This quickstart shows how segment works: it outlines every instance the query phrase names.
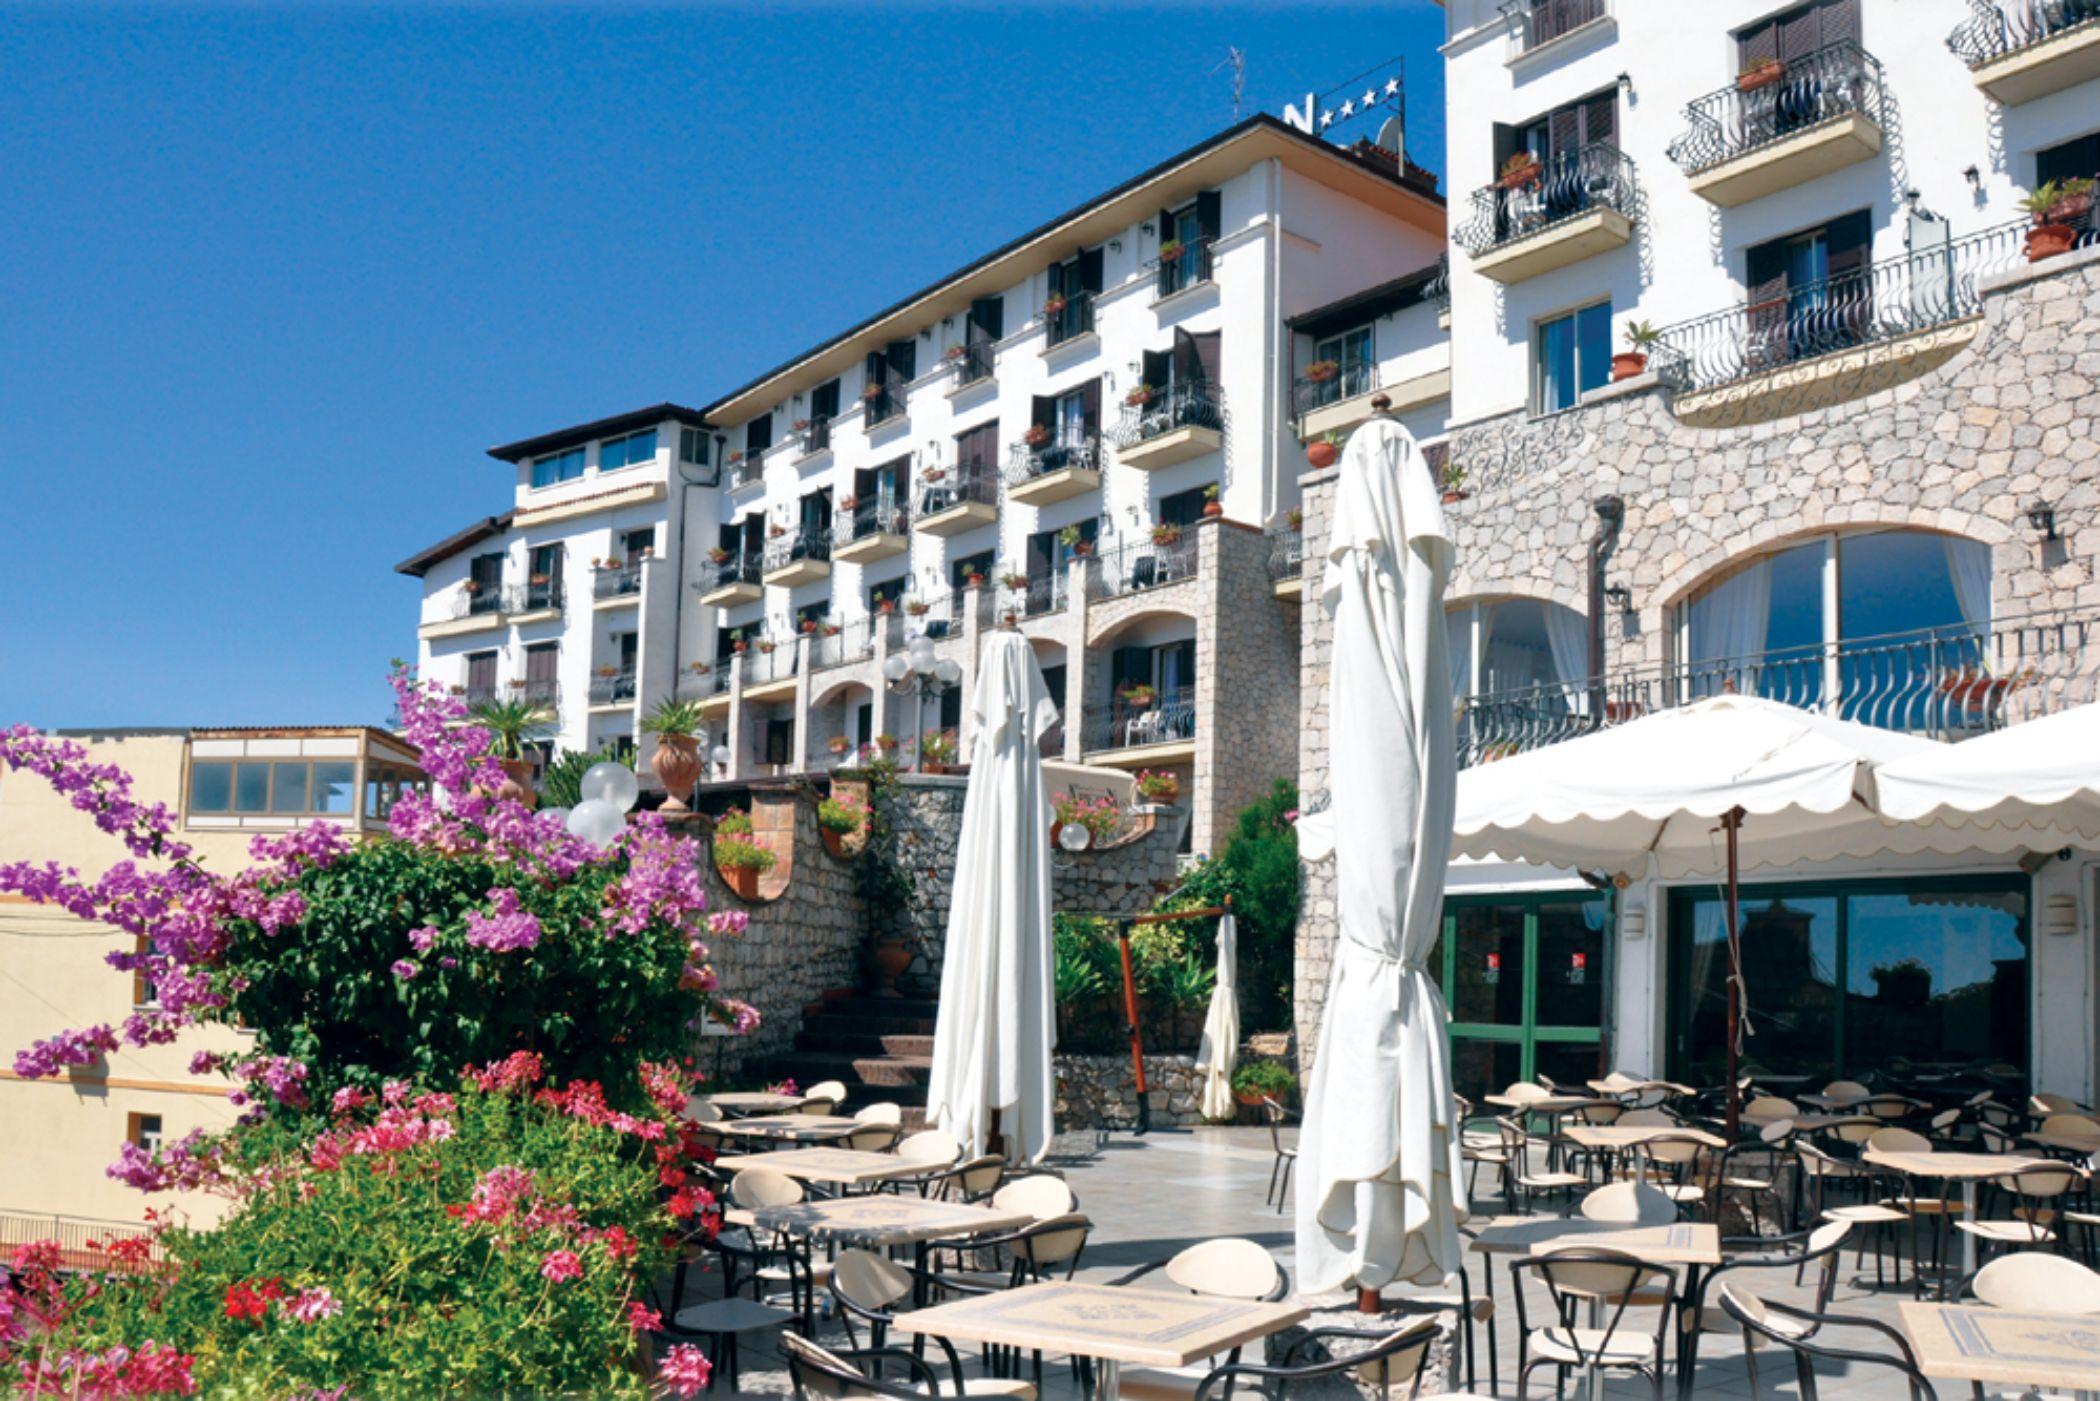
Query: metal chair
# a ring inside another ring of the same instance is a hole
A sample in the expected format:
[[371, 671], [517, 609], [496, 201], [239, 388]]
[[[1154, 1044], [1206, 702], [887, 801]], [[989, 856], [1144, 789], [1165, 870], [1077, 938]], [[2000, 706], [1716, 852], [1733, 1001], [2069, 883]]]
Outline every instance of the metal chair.
[[[1433, 1317], [1387, 1330], [1332, 1328], [1310, 1329], [1291, 1343], [1279, 1365], [1232, 1362], [1213, 1370], [1198, 1387], [1193, 1401], [1227, 1401], [1243, 1381], [1255, 1384], [1248, 1389], [1259, 1394], [1285, 1396], [1292, 1386], [1325, 1378], [1356, 1378], [1374, 1388], [1372, 1394], [1381, 1398], [1419, 1397], [1425, 1362], [1443, 1329]], [[1297, 1361], [1302, 1352], [1342, 1339], [1371, 1343], [1367, 1349], [1342, 1356]], [[1407, 1390], [1396, 1394], [1391, 1388], [1405, 1385]]]
[[[1666, 1333], [1678, 1299], [1676, 1271], [1619, 1251], [1566, 1249], [1510, 1262], [1519, 1331], [1518, 1399], [1526, 1401], [1530, 1372], [1542, 1364], [1556, 1367], [1563, 1388], [1570, 1370], [1579, 1371], [1594, 1381], [1598, 1373], [1620, 1371], [1646, 1376], [1658, 1401], [1662, 1395]], [[1536, 1329], [1530, 1327], [1523, 1288], [1524, 1273], [1536, 1274], [1549, 1295], [1555, 1323]], [[1660, 1301], [1653, 1334], [1622, 1328], [1628, 1308], [1650, 1299]], [[1571, 1323], [1580, 1310], [1591, 1314], [1589, 1327]]]
[[1816, 1315], [1825, 1312], [1834, 1294], [1842, 1253], [1853, 1225], [1839, 1220], [1788, 1236], [1741, 1238], [1724, 1241], [1724, 1245], [1760, 1246], [1732, 1256], [1704, 1274], [1697, 1288], [1679, 1310], [1679, 1322], [1685, 1338], [1678, 1383], [1680, 1396], [1693, 1395], [1700, 1338], [1707, 1334], [1733, 1331], [1734, 1324], [1722, 1309], [1708, 1305], [1709, 1297], [1731, 1270], [1795, 1267], [1797, 1280], [1810, 1264], [1821, 1265], [1814, 1296]]
[[[1239, 1300], [1278, 1301], [1289, 1294], [1289, 1277], [1267, 1249], [1247, 1239], [1218, 1238], [1189, 1247], [1169, 1259], [1145, 1265], [1113, 1281], [1124, 1286], [1161, 1271], [1170, 1282], [1196, 1295]], [[1190, 1401], [1218, 1363], [1208, 1360], [1185, 1367], [1125, 1369], [1119, 1379], [1120, 1394], [1136, 1401]], [[1233, 1348], [1224, 1360], [1228, 1364], [1240, 1361], [1241, 1348]]]
[[[828, 1285], [850, 1345], [857, 1346], [855, 1319], [868, 1326], [871, 1349], [884, 1349], [886, 1336], [903, 1305], [906, 1309], [939, 1293], [981, 1294], [994, 1291], [964, 1284], [881, 1257], [867, 1250], [842, 1251], [835, 1262]], [[948, 1364], [952, 1385], [957, 1396], [1010, 1398], [1014, 1401], [1035, 1401], [1037, 1388], [1026, 1380], [998, 1377], [965, 1378], [960, 1353], [948, 1339], [926, 1334], [943, 1353]]]
[[1297, 1146], [1283, 1144], [1281, 1130], [1290, 1113], [1273, 1097], [1265, 1095], [1260, 1101], [1272, 1148], [1272, 1169], [1264, 1204], [1275, 1203], [1277, 1214], [1282, 1214], [1288, 1195], [1291, 1174], [1297, 1158]]
[[[896, 1401], [924, 1401], [939, 1394], [939, 1375], [924, 1359], [903, 1348], [833, 1351], [797, 1334], [783, 1336], [783, 1351], [796, 1401], [847, 1401], [867, 1397], [892, 1398]], [[910, 1381], [892, 1381], [881, 1376], [885, 1364], [895, 1365]], [[873, 1373], [862, 1370], [862, 1366], [873, 1364]]]
[[1588, 1185], [1587, 1179], [1580, 1174], [1548, 1168], [1534, 1170], [1530, 1165], [1530, 1147], [1534, 1139], [1515, 1116], [1497, 1118], [1502, 1150], [1509, 1158], [1506, 1178], [1514, 1197], [1512, 1208], [1517, 1215], [1529, 1214], [1531, 1196], [1540, 1193], [1560, 1193], [1563, 1198], [1563, 1216], [1571, 1209], [1574, 1190]]
[[[1937, 1401], [1936, 1392], [1920, 1370], [1907, 1340], [1898, 1329], [1876, 1319], [1817, 1313], [1767, 1301], [1727, 1283], [1721, 1290], [1721, 1307], [1743, 1328], [1745, 1351], [1753, 1395], [1758, 1394], [1754, 1339], [1761, 1337], [1795, 1354], [1799, 1394], [1806, 1401], [1817, 1401], [1819, 1393], [1812, 1363], [1818, 1358], [1844, 1364], [1861, 1363], [1893, 1368], [1902, 1373], [1909, 1386], [1912, 1401]], [[1813, 1339], [1826, 1326], [1866, 1328], [1888, 1339], [1895, 1349], [1895, 1356], [1827, 1345]]]

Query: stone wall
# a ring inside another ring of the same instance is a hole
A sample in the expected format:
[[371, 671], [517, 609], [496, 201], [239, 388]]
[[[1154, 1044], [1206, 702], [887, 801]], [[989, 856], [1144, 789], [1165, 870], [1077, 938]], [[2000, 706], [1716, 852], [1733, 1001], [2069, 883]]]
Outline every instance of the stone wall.
[[1207, 719], [1197, 732], [1196, 772], [1209, 776], [1194, 814], [1192, 850], [1215, 856], [1240, 813], [1297, 768], [1295, 711], [1299, 650], [1298, 621], [1274, 593], [1267, 565], [1268, 541], [1260, 529], [1220, 519], [1205, 523], [1198, 534], [1210, 599], [1197, 621], [1197, 713]]
[[[1621, 496], [1626, 514], [1608, 578], [1631, 589], [1630, 604], [1607, 619], [1607, 667], [1614, 670], [1669, 662], [1674, 608], [1735, 562], [1803, 534], [1877, 527], [1919, 528], [1967, 537], [1992, 549], [1994, 619], [2052, 610], [2100, 608], [2100, 532], [2092, 529], [2100, 486], [2100, 248], [1987, 281], [1973, 340], [1955, 354], [1916, 361], [1923, 372], [1890, 388], [1901, 346], [1879, 351], [1854, 385], [1863, 392], [1826, 407], [1738, 427], [1692, 427], [1679, 419], [1670, 389], [1650, 377], [1595, 391], [1578, 410], [1537, 419], [1519, 412], [1454, 429], [1450, 457], [1472, 495], [1446, 508], [1457, 560], [1446, 602], [1514, 596], [1544, 599], [1586, 612], [1585, 547], [1601, 495]], [[1333, 486], [1331, 473], [1306, 478], [1307, 597], [1300, 677], [1300, 783], [1309, 806], [1326, 791], [1326, 634], [1313, 597]], [[1302, 1064], [1309, 1066], [1333, 935], [1331, 867], [1309, 869], [1299, 935], [1297, 1009]], [[2034, 505], [2052, 507], [2060, 540], [2046, 542], [2026, 518]]]
[[[1055, 1122], [1060, 1132], [1135, 1128], [1138, 1124], [1138, 1099], [1133, 1068], [1128, 1055], [1058, 1055], [1053, 1058], [1055, 1081]], [[1150, 1125], [1156, 1128], [1202, 1124], [1199, 1106], [1200, 1089], [1193, 1056], [1146, 1056]]]
[[[1331, 525], [1335, 469], [1301, 476], [1303, 587], [1301, 595], [1297, 721], [1298, 756], [1301, 811], [1322, 800], [1328, 789], [1328, 666], [1332, 637], [1331, 620], [1321, 600], [1321, 572]], [[1293, 973], [1293, 1009], [1301, 1073], [1309, 1069], [1315, 1052], [1336, 930], [1334, 866], [1331, 860], [1315, 863], [1301, 860], [1301, 900]]]

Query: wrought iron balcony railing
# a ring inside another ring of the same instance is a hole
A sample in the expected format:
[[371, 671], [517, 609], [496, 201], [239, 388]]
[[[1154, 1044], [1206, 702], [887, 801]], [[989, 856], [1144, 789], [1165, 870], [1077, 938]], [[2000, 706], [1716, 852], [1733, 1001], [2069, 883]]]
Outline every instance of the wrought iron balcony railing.
[[1970, 0], [1971, 16], [1946, 39], [1949, 48], [1972, 69], [2035, 46], [2081, 26], [2100, 25], [2100, 0]]
[[832, 417], [828, 416], [818, 416], [810, 419], [805, 427], [800, 430], [801, 446], [801, 455], [808, 458], [831, 448]]
[[1153, 390], [1143, 404], [1126, 404], [1109, 437], [1117, 448], [1126, 449], [1176, 430], [1193, 427], [1223, 430], [1225, 426], [1225, 406], [1222, 388], [1204, 381], [1195, 381]]
[[998, 605], [1002, 611], [1015, 613], [1023, 617], [1036, 617], [1060, 611], [1067, 606], [1069, 591], [1069, 573], [1065, 566], [1056, 566], [1046, 572], [1027, 575], [1027, 585], [1019, 590], [1012, 589], [1004, 579], [998, 583]]
[[1197, 731], [1196, 697], [1194, 687], [1183, 687], [1150, 695], [1118, 695], [1106, 706], [1089, 707], [1084, 714], [1083, 747], [1089, 751], [1131, 748], [1193, 739]]
[[943, 470], [940, 480], [921, 483], [916, 513], [922, 518], [971, 503], [998, 506], [999, 480], [995, 464], [972, 464], [960, 468]]
[[1267, 569], [1272, 583], [1301, 578], [1304, 571], [1304, 536], [1301, 528], [1283, 527], [1268, 531]]
[[1441, 313], [1448, 313], [1450, 308], [1450, 269], [1448, 252], [1439, 253], [1432, 278], [1422, 287], [1422, 300], [1434, 307]]
[[469, 579], [451, 599], [450, 616], [455, 619], [500, 614], [505, 611], [505, 589], [500, 585], [487, 585]]
[[831, 548], [831, 537], [827, 531], [814, 528], [803, 528], [769, 539], [765, 547], [764, 566], [766, 571], [776, 570], [801, 561], [829, 561]]
[[994, 370], [994, 343], [987, 339], [966, 341], [956, 345], [946, 358], [955, 368], [957, 385], [967, 385], [992, 377]]
[[637, 679], [634, 671], [620, 670], [609, 676], [602, 673], [593, 674], [588, 690], [589, 704], [600, 705], [627, 702], [635, 700]]
[[1303, 375], [1295, 381], [1293, 388], [1293, 411], [1295, 416], [1302, 417], [1320, 408], [1368, 393], [1379, 387], [1379, 371], [1375, 361], [1337, 362], [1334, 372], [1316, 377], [1312, 374]]
[[2100, 609], [2051, 613], [1993, 622], [1981, 628], [1948, 627], [1678, 666], [1632, 668], [1598, 678], [1470, 696], [1460, 701], [1458, 739], [1461, 764], [1485, 763], [1723, 693], [1753, 694], [1886, 729], [1952, 741], [2093, 700], [2100, 677]]
[[550, 712], [558, 712], [560, 702], [560, 690], [558, 681], [551, 678], [523, 678], [508, 682], [508, 697], [532, 703]]
[[1143, 539], [1124, 544], [1093, 557], [1087, 571], [1089, 596], [1098, 599], [1122, 596], [1193, 579], [1198, 573], [1199, 554], [1195, 532], [1184, 529], [1174, 539], [1162, 540]]
[[875, 392], [871, 395], [863, 394], [864, 427], [871, 428], [903, 415], [906, 407], [906, 387], [902, 382], [884, 381], [874, 386]]
[[1008, 488], [1024, 485], [1044, 475], [1067, 469], [1100, 470], [1100, 439], [1097, 433], [1089, 433], [1072, 441], [1053, 440], [1040, 446], [1031, 446], [1025, 442], [1013, 444], [1005, 477]]
[[1199, 238], [1181, 244], [1170, 254], [1154, 259], [1150, 265], [1155, 275], [1156, 297], [1166, 297], [1212, 279], [1212, 238]]
[[499, 693], [499, 688], [493, 684], [485, 685], [467, 685], [460, 690], [461, 699], [470, 709], [493, 702]]
[[1883, 106], [1885, 90], [1881, 64], [1854, 42], [1843, 40], [1786, 63], [1776, 78], [1746, 89], [1749, 78], [1692, 102], [1685, 111], [1691, 126], [1670, 144], [1669, 154], [1687, 174], [1697, 173], [1838, 117], [1856, 113], [1885, 126]]
[[762, 560], [759, 552], [751, 551], [720, 561], [712, 561], [701, 571], [700, 590], [703, 594], [728, 585], [743, 584], [757, 585], [762, 582]]
[[1475, 255], [1536, 235], [1598, 209], [1612, 209], [1632, 220], [1637, 214], [1638, 194], [1634, 163], [1614, 146], [1600, 142], [1557, 155], [1532, 168], [1528, 178], [1512, 174], [1472, 194], [1470, 220], [1456, 231], [1455, 241]]
[[1510, 0], [1500, 8], [1518, 25], [1519, 52], [1528, 53], [1610, 13], [1609, 0]]
[[858, 540], [878, 535], [904, 533], [908, 524], [908, 513], [902, 504], [860, 503], [834, 520], [833, 546], [843, 546]]
[[744, 455], [727, 463], [725, 469], [725, 484], [731, 491], [763, 483], [763, 467], [761, 457], [754, 455]]
[[1788, 290], [1784, 296], [1744, 305], [1664, 328], [1653, 353], [1655, 371], [1681, 389], [1710, 388], [1840, 351], [1882, 343], [1978, 314], [1981, 305], [1976, 286], [1982, 276], [2023, 264], [2025, 221], [1998, 227]]
[[1066, 294], [1062, 305], [1053, 311], [1046, 306], [1044, 317], [1048, 345], [1053, 347], [1092, 331], [1094, 327], [1094, 310], [1092, 294], [1081, 292]]
[[450, 616], [455, 619], [521, 613], [564, 608], [565, 594], [561, 579], [557, 577], [540, 584], [522, 584], [503, 586], [473, 585], [464, 587], [451, 599]]
[[598, 568], [593, 575], [593, 598], [602, 600], [634, 595], [640, 593], [642, 568], [639, 562], [614, 568]]

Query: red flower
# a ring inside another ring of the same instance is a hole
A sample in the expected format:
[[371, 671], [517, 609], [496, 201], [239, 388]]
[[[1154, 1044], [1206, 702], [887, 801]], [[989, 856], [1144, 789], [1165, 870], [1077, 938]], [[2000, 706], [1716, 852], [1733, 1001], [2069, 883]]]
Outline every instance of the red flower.
[[662, 1186], [670, 1188], [675, 1188], [683, 1186], [687, 1179], [686, 1173], [681, 1169], [670, 1166], [664, 1166], [659, 1169], [659, 1181]]
[[638, 1333], [660, 1331], [662, 1323], [661, 1313], [638, 1301], [630, 1301], [627, 1306], [627, 1319], [630, 1329]]
[[227, 1287], [224, 1300], [225, 1317], [233, 1320], [260, 1324], [268, 1314], [270, 1302], [281, 1294], [281, 1284], [275, 1280], [270, 1280], [257, 1287], [248, 1282], [238, 1282]]

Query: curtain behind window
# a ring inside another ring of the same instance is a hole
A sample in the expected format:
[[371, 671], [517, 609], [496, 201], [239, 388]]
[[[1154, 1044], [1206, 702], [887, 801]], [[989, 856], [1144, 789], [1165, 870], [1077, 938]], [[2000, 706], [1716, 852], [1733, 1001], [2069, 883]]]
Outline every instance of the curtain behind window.
[[1992, 569], [1990, 547], [1979, 542], [1952, 535], [1941, 537], [1950, 577], [1964, 624], [1981, 634], [1988, 630], [1991, 618]]
[[[1763, 651], [1770, 614], [1771, 592], [1771, 560], [1761, 558], [1697, 598], [1691, 606], [1688, 629], [1690, 661], [1717, 677], [1723, 670], [1733, 674], [1735, 665]], [[1755, 694], [1755, 683], [1746, 685], [1738, 676], [1734, 689]], [[1721, 668], [1714, 663], [1732, 664]]]

